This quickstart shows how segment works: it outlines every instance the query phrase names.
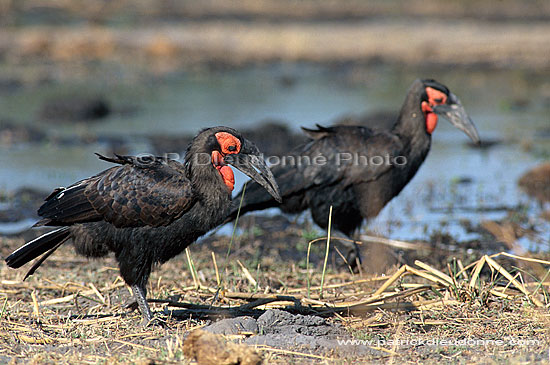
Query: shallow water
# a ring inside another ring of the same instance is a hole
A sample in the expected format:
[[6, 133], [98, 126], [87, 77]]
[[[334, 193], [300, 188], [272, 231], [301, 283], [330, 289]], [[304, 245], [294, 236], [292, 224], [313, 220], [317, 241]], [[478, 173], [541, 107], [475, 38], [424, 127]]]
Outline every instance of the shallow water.
[[[460, 220], [468, 219], [475, 223], [485, 219], [500, 219], [520, 204], [528, 204], [533, 221], [537, 219], [538, 207], [516, 188], [520, 175], [549, 156], [550, 147], [550, 76], [526, 72], [449, 70], [415, 71], [379, 66], [362, 69], [317, 67], [304, 65], [279, 65], [227, 71], [174, 74], [160, 79], [128, 78], [99, 78], [62, 84], [47, 84], [0, 92], [0, 116], [21, 123], [30, 123], [62, 136], [88, 133], [129, 137], [130, 153], [147, 152], [150, 148], [144, 136], [151, 134], [168, 134], [193, 133], [203, 127], [221, 124], [236, 127], [250, 126], [269, 118], [283, 120], [296, 129], [302, 125], [329, 124], [341, 115], [399, 109], [409, 85], [418, 76], [430, 76], [447, 85], [459, 97], [477, 126], [482, 139], [497, 139], [506, 142], [485, 150], [466, 147], [467, 137], [444, 121], [440, 122], [433, 136], [433, 146], [423, 166], [405, 190], [384, 209], [377, 219], [369, 223], [368, 228], [397, 240], [425, 237], [435, 230], [448, 232], [460, 239], [476, 238], [461, 227]], [[88, 176], [108, 166], [96, 158], [92, 153], [104, 151], [106, 146], [100, 143], [66, 146], [48, 143], [0, 145], [0, 191], [12, 191], [24, 185], [48, 190]], [[103, 94], [118, 109], [131, 108], [133, 113], [116, 113], [101, 122], [88, 124], [46, 125], [36, 121], [36, 116], [42, 103], [50, 96], [83, 91], [92, 94]], [[237, 174], [236, 192], [245, 180], [242, 174]], [[536, 220], [538, 227], [548, 228], [547, 224]], [[525, 246], [530, 249], [535, 243], [526, 241]], [[466, 178], [471, 183], [459, 183]]]

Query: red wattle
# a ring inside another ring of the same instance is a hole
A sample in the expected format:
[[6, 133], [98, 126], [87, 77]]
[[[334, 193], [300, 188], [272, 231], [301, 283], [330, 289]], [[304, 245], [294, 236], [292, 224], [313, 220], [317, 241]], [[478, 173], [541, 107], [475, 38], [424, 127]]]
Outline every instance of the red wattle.
[[224, 182], [230, 191], [232, 191], [234, 187], [235, 180], [234, 178], [234, 174], [232, 170], [229, 166], [225, 165], [217, 167], [219, 172], [221, 175]]
[[434, 113], [427, 113], [426, 116], [426, 129], [429, 134], [432, 134], [437, 125], [438, 116]]

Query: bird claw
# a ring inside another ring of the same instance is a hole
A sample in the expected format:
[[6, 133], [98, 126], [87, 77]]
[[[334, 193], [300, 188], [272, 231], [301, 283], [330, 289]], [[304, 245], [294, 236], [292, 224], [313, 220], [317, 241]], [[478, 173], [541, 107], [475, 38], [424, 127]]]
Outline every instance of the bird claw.
[[167, 323], [163, 320], [157, 317], [153, 317], [148, 319], [144, 317], [143, 318], [141, 324], [142, 328], [159, 328], [168, 329], [169, 327]]
[[[155, 327], [159, 326], [163, 328], [167, 328], [167, 324], [164, 321], [157, 317], [144, 315], [140, 324], [143, 328], [150, 327]], [[139, 310], [139, 306], [137, 302], [138, 301], [134, 301], [126, 305], [126, 310], [127, 309], [131, 312], [136, 311], [134, 310]]]

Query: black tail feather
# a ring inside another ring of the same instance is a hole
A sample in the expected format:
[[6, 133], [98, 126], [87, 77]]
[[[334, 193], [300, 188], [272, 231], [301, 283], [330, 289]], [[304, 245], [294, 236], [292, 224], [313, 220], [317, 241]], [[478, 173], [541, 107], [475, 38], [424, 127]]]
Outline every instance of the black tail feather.
[[25, 280], [30, 276], [34, 274], [34, 273], [43, 262], [64, 243], [66, 239], [65, 239], [57, 243], [57, 244], [38, 259], [28, 271], [25, 276], [23, 280]]
[[18, 268], [43, 254], [46, 254], [40, 260], [35, 263], [25, 278], [32, 274], [44, 260], [48, 257], [69, 238], [70, 234], [69, 227], [64, 227], [45, 234], [27, 243], [15, 251], [5, 259], [8, 266], [14, 268]]

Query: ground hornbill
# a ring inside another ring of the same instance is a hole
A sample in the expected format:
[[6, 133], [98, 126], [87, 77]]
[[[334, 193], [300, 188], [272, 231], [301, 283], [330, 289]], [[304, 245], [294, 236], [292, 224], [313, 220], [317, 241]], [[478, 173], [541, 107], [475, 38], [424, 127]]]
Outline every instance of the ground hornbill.
[[203, 130], [190, 142], [183, 165], [176, 161], [147, 155], [135, 157], [131, 156], [118, 156], [111, 158], [100, 156], [102, 160], [119, 164], [92, 177], [80, 181], [66, 188], [56, 188], [37, 212], [43, 218], [36, 226], [64, 226], [43, 235], [21, 247], [5, 259], [9, 267], [17, 268], [38, 257], [43, 255], [31, 268], [25, 278], [32, 274], [44, 260], [71, 237], [77, 253], [90, 257], [102, 257], [113, 251], [118, 262], [121, 276], [131, 288], [145, 323], [149, 323], [152, 317], [146, 298], [146, 285], [153, 265], [163, 263], [180, 253], [199, 237], [223, 222], [229, 210], [234, 182], [234, 175], [228, 163], [245, 173], [266, 189], [276, 201], [281, 201], [279, 190], [271, 172], [264, 162], [257, 147], [233, 129], [225, 127], [216, 127]]
[[[315, 223], [326, 230], [328, 223], [329, 207], [333, 205], [332, 228], [350, 237], [360, 226], [363, 220], [376, 216], [385, 205], [402, 190], [413, 177], [426, 157], [431, 146], [431, 135], [437, 124], [438, 116], [442, 116], [468, 135], [475, 143], [480, 142], [477, 131], [458, 99], [447, 87], [433, 80], [416, 80], [410, 88], [398, 117], [392, 128], [386, 131], [376, 131], [360, 126], [335, 126], [326, 128], [317, 125], [317, 129], [302, 128], [311, 140], [299, 146], [288, 156], [279, 160], [272, 170], [281, 190], [282, 203], [273, 199], [254, 183], [248, 183], [240, 212], [244, 213], [278, 206], [284, 213], [298, 213], [309, 208]], [[233, 202], [228, 221], [236, 218], [240, 203], [237, 198]], [[348, 256], [348, 261], [356, 265], [359, 252], [356, 245]]]

